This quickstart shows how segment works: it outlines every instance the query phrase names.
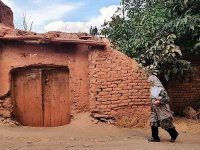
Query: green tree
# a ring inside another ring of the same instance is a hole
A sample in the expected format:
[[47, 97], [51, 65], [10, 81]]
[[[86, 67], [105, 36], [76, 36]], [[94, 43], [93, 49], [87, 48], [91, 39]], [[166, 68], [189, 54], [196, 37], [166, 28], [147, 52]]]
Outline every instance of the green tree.
[[108, 36], [111, 40], [113, 44], [117, 47], [123, 52], [129, 56], [135, 59], [145, 67], [153, 71], [167, 80], [172, 77], [177, 77], [184, 76], [191, 69], [190, 62], [185, 59], [187, 55], [196, 55], [200, 54], [200, 0], [130, 0], [122, 0], [121, 2], [122, 8], [121, 14], [115, 14], [112, 19], [105, 28], [109, 31]]
[[90, 34], [94, 36], [99, 34], [98, 31], [97, 27], [96, 26], [94, 27], [91, 26], [90, 29]]

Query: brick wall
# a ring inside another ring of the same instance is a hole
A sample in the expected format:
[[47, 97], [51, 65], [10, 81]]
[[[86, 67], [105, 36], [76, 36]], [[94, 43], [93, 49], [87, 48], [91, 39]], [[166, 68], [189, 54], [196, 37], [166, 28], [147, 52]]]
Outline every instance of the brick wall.
[[146, 76], [135, 61], [123, 54], [111, 48], [108, 48], [104, 51], [98, 51], [100, 50], [91, 51], [89, 55], [89, 68], [90, 90], [90, 101], [91, 111], [94, 117], [99, 118], [107, 118], [114, 119], [117, 125], [126, 126], [144, 126], [148, 120], [149, 112], [149, 87], [146, 80]]
[[171, 101], [170, 102], [171, 109], [176, 113], [178, 114], [182, 114], [183, 109], [187, 106], [191, 106], [194, 107], [198, 104], [200, 104], [200, 63], [198, 63], [195, 61], [196, 62], [192, 62], [193, 66], [193, 72], [192, 76], [188, 79], [182, 82], [177, 81], [175, 82], [170, 83], [168, 87], [167, 88]]

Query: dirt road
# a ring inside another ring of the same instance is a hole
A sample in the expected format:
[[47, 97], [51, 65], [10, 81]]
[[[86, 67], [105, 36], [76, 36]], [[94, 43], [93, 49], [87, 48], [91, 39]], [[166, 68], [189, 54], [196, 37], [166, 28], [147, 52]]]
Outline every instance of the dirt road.
[[146, 140], [150, 134], [149, 128], [141, 129], [135, 129], [121, 128], [103, 123], [96, 124], [89, 119], [88, 114], [78, 114], [75, 118], [70, 124], [62, 127], [46, 128], [20, 127], [0, 127], [0, 150], [138, 150], [146, 150], [150, 149], [159, 150], [200, 150], [200, 124], [190, 120], [177, 118], [176, 117], [175, 124], [180, 134], [180, 135], [175, 143], [170, 143], [168, 134], [164, 131], [160, 130], [161, 143], [150, 143]]

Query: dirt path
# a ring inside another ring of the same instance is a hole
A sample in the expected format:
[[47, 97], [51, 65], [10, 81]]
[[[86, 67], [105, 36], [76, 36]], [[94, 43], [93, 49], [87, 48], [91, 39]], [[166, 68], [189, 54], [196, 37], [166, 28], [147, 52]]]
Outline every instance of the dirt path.
[[160, 150], [171, 150], [175, 149], [186, 150], [200, 150], [200, 124], [193, 121], [179, 118], [176, 118], [175, 123], [180, 134], [178, 140], [174, 143], [170, 143], [168, 134], [162, 130], [160, 130], [161, 142], [159, 143], [150, 143], [146, 141], [151, 131], [147, 128], [143, 129], [135, 129], [119, 128], [114, 126], [101, 123], [96, 124], [89, 119], [88, 114], [79, 114], [72, 122], [70, 125], [60, 127], [50, 128], [43, 128], [21, 127], [16, 127], [12, 128], [8, 127], [0, 127], [0, 150], [131, 150], [136, 149], [145, 150], [149, 149]]

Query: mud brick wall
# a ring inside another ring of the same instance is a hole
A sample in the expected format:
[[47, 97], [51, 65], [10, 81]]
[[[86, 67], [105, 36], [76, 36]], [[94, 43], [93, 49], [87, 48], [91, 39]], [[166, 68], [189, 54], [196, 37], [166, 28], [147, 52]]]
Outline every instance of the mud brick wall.
[[194, 108], [198, 104], [200, 104], [200, 65], [198, 64], [193, 64], [193, 73], [191, 78], [186, 80], [182, 82], [177, 81], [169, 84], [169, 85], [167, 88], [171, 100], [170, 103], [171, 108], [175, 113], [179, 114], [182, 114], [183, 109], [187, 106], [190, 106]]
[[7, 97], [7, 98], [0, 99], [0, 116], [5, 117], [3, 118], [8, 118], [12, 116], [13, 108], [12, 102], [11, 98]]
[[104, 51], [91, 51], [89, 55], [89, 68], [90, 90], [90, 105], [91, 111], [94, 117], [98, 118], [102, 118], [113, 119], [117, 125], [126, 126], [144, 126], [148, 120], [149, 112], [149, 86], [145, 75], [143, 71], [139, 67], [137, 63], [133, 60], [120, 52], [111, 48], [108, 48]]
[[11, 9], [3, 3], [2, 2], [1, 0], [0, 1], [0, 25], [1, 23], [4, 24], [6, 26], [10, 27], [14, 27], [13, 22], [13, 13]]

